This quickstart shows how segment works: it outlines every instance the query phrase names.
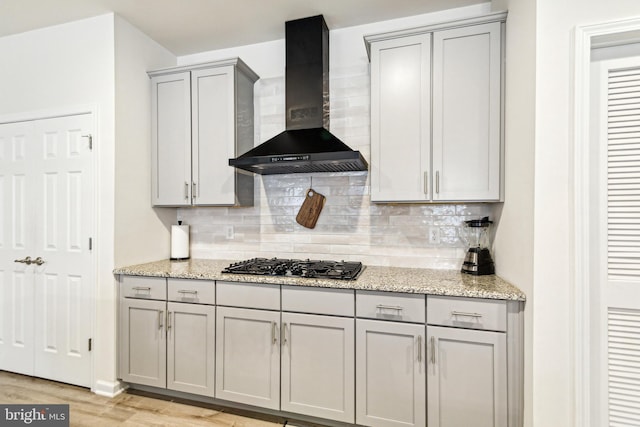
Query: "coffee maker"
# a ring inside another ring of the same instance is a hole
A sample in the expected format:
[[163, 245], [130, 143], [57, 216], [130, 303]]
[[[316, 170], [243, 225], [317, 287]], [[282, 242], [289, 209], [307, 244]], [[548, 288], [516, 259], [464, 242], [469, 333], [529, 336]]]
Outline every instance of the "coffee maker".
[[492, 223], [487, 216], [481, 219], [465, 221], [465, 227], [462, 229], [461, 236], [463, 240], [469, 247], [460, 272], [473, 275], [487, 275], [495, 273], [494, 263], [491, 256], [489, 248], [489, 230]]

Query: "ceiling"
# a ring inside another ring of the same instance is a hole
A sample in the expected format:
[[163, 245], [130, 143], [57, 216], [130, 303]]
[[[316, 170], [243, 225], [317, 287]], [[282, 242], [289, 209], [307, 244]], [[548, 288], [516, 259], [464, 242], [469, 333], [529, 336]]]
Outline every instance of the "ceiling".
[[284, 38], [284, 21], [323, 14], [329, 28], [334, 29], [387, 20], [486, 2], [490, 0], [0, 0], [0, 37], [113, 12], [118, 14], [178, 56], [199, 52], [256, 43]]

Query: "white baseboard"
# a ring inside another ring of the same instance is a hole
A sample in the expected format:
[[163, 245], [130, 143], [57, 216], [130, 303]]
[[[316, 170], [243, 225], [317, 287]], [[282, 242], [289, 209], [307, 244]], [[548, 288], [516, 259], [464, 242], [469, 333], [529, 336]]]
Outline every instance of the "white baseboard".
[[106, 397], [112, 398], [116, 396], [121, 393], [128, 388], [128, 385], [120, 381], [116, 381], [114, 382], [98, 380], [95, 384], [93, 391], [95, 394]]

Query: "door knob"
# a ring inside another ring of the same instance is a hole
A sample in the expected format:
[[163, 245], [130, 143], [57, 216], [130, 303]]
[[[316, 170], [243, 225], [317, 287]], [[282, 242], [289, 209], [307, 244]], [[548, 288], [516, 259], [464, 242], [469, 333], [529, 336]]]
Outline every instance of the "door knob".
[[39, 266], [45, 263], [45, 262], [41, 257], [37, 257], [36, 259], [31, 262], [34, 263]]
[[14, 262], [19, 263], [24, 263], [28, 265], [35, 261], [33, 261], [30, 256], [28, 256], [22, 259], [18, 259], [14, 260]]

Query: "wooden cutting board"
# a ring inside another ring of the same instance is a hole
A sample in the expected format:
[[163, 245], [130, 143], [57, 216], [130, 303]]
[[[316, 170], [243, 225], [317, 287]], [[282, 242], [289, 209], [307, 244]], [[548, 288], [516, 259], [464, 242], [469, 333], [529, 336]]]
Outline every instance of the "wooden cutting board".
[[305, 199], [296, 217], [296, 221], [301, 225], [307, 228], [313, 229], [316, 225], [317, 221], [325, 202], [326, 197], [312, 189], [308, 189]]

